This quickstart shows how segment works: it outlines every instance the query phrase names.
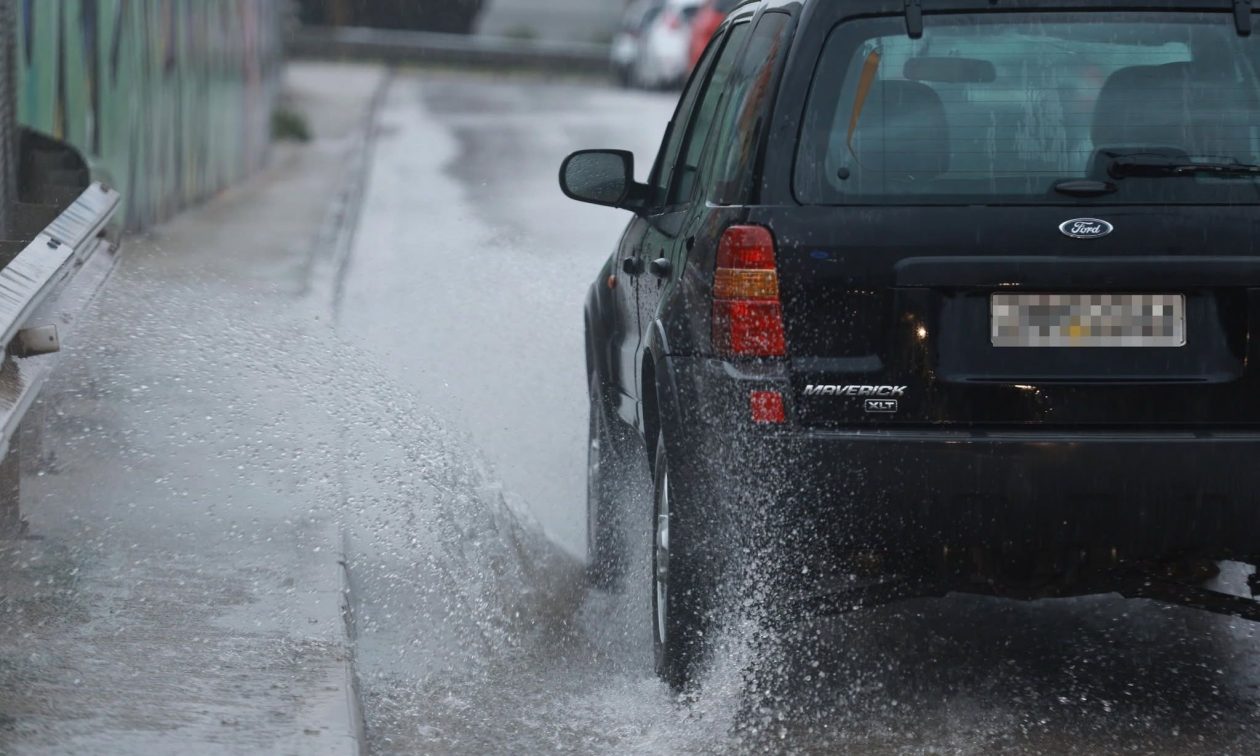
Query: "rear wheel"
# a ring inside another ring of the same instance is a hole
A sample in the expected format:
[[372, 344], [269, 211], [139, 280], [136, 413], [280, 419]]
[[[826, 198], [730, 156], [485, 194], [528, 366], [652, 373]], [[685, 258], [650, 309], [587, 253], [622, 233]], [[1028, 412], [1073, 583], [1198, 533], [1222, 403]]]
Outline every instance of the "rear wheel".
[[624, 65], [618, 65], [616, 69], [615, 76], [618, 85], [623, 88], [632, 88], [634, 85], [634, 79], [633, 74], [634, 62]]
[[655, 444], [654, 485], [654, 533], [652, 555], [652, 620], [656, 673], [675, 689], [681, 689], [691, 680], [704, 655], [705, 592], [700, 581], [701, 560], [695, 558], [691, 539], [680, 513], [677, 488], [673, 480], [663, 432]]
[[587, 577], [593, 585], [603, 588], [616, 587], [624, 571], [624, 555], [622, 520], [618, 506], [618, 487], [625, 482], [624, 470], [625, 462], [621, 436], [610, 423], [607, 404], [598, 375], [592, 374], [590, 378], [590, 414], [588, 442], [587, 501], [588, 526], [587, 539], [588, 554]]
[[640, 51], [631, 65], [630, 75], [631, 86], [638, 89], [645, 89], [649, 90], [653, 88], [653, 82], [650, 78], [647, 70], [648, 66], [645, 58], [646, 54], [642, 51]]

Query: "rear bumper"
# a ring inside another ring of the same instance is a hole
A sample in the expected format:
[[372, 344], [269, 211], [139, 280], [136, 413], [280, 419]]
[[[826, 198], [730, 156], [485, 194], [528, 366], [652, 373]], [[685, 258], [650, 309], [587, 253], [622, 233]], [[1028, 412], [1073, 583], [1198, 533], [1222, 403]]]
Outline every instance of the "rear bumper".
[[789, 444], [797, 452], [782, 461], [788, 493], [798, 515], [840, 526], [831, 539], [878, 546], [988, 546], [1023, 545], [1034, 549], [1115, 548], [1132, 557], [1201, 553], [1242, 556], [1260, 554], [1260, 436], [1207, 436], [1094, 433], [1065, 434], [841, 433], [809, 432]]
[[721, 506], [771, 514], [800, 550], [912, 550], [978, 547], [1027, 550], [1112, 549], [1136, 558], [1190, 555], [1243, 558], [1260, 555], [1260, 433], [1051, 431], [853, 430], [811, 430], [788, 426], [753, 426], [748, 420], [748, 391], [760, 388], [791, 389], [771, 372], [748, 376], [712, 360], [671, 359], [668, 391], [674, 392], [666, 410], [676, 426], [667, 430], [672, 458], [684, 459], [698, 492], [723, 490]]

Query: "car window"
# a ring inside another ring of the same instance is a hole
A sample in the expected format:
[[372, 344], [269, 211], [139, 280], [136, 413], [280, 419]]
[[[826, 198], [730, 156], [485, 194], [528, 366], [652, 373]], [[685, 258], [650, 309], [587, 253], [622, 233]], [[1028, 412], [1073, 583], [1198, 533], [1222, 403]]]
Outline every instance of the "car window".
[[719, 103], [734, 70], [750, 28], [749, 23], [741, 23], [732, 27], [714, 65], [712, 73], [701, 94], [693, 115], [687, 128], [684, 141], [669, 189], [667, 204], [674, 205], [684, 202], [692, 196], [700, 168], [701, 157], [710, 134]]
[[686, 131], [686, 127], [704, 84], [708, 79], [713, 62], [726, 43], [727, 36], [723, 38], [715, 38], [705, 50], [684, 90], [667, 131], [649, 182], [652, 188], [652, 204], [659, 206], [664, 205]]
[[[873, 19], [843, 23], [834, 30], [821, 57], [806, 110], [795, 178], [797, 196], [807, 203], [892, 202], [1080, 201], [1054, 192], [1055, 185], [1070, 179], [1106, 179], [1117, 155], [1151, 153], [1194, 162], [1260, 162], [1260, 80], [1249, 60], [1260, 47], [1260, 38], [1239, 36], [1225, 13], [1088, 12], [966, 15], [935, 18], [931, 32], [916, 40], [906, 36], [903, 20]], [[1258, 202], [1257, 180], [1196, 174], [1174, 180], [1128, 179], [1100, 202], [1167, 201]]]
[[760, 19], [750, 38], [748, 49], [739, 68], [730, 81], [716, 132], [711, 140], [716, 148], [713, 176], [705, 181], [712, 187], [711, 197], [719, 204], [739, 203], [747, 193], [752, 176], [757, 147], [767, 115], [777, 76], [787, 45], [786, 33], [790, 16], [784, 13], [767, 12]]

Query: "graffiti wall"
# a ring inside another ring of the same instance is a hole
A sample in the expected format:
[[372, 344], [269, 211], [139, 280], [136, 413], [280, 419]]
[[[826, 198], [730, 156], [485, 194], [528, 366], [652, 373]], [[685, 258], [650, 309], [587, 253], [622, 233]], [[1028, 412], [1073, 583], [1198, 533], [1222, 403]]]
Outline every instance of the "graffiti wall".
[[269, 140], [269, 124], [281, 66], [279, 2], [274, 0], [14, 0], [18, 7], [18, 61], [17, 106], [19, 122], [75, 144], [84, 154], [99, 177], [119, 188], [126, 199], [125, 217], [129, 228], [136, 229], [157, 222], [243, 178], [261, 165]]

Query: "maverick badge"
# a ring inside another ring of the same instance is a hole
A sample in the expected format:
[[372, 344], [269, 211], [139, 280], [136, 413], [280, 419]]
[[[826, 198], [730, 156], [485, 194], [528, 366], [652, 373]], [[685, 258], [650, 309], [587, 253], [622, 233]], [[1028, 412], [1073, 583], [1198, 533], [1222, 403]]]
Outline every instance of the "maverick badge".
[[832, 396], [894, 398], [903, 397], [908, 389], [908, 386], [878, 385], [817, 385], [811, 384], [806, 387], [804, 396]]
[[804, 391], [805, 397], [815, 397], [830, 396], [863, 398], [865, 411], [872, 414], [896, 414], [899, 409], [899, 398], [905, 396], [908, 387], [891, 385], [819, 385], [809, 384]]

